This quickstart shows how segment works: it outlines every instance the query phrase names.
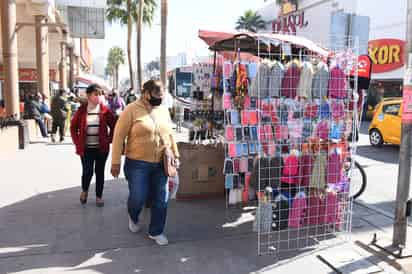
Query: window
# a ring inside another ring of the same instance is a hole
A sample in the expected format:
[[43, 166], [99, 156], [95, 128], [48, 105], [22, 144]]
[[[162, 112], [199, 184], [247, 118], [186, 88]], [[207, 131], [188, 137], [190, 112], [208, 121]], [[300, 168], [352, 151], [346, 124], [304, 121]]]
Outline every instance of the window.
[[388, 104], [383, 106], [382, 110], [384, 114], [388, 114], [397, 116], [399, 114], [400, 108], [400, 104]]

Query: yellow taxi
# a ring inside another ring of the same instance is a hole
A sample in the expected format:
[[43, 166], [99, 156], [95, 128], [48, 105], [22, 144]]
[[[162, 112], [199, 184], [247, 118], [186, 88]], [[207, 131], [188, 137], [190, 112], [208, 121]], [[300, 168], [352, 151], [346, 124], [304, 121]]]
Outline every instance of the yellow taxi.
[[385, 98], [381, 103], [377, 105], [369, 129], [369, 138], [371, 146], [381, 146], [385, 143], [395, 144], [399, 145], [401, 141], [401, 122], [402, 118], [401, 116], [402, 102], [402, 98]]

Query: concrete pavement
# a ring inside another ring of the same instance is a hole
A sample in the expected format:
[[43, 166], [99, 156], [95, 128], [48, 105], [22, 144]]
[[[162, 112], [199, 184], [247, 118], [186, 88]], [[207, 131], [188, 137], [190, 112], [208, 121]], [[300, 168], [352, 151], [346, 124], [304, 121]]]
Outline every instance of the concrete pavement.
[[[257, 256], [257, 236], [252, 231], [252, 219], [245, 208], [226, 209], [224, 201], [216, 200], [185, 202], [171, 202], [169, 212], [167, 228], [170, 244], [166, 247], [159, 247], [146, 237], [147, 225], [140, 234], [131, 234], [127, 228], [127, 213], [126, 209], [127, 185], [123, 180], [112, 180], [108, 173], [109, 163], [107, 167], [107, 180], [104, 197], [107, 205], [103, 208], [96, 208], [94, 204], [94, 195], [89, 195], [89, 204], [84, 207], [79, 204], [78, 199], [80, 188], [80, 164], [71, 144], [67, 143], [61, 145], [36, 144], [30, 146], [27, 151], [20, 152], [11, 157], [0, 155], [1, 179], [2, 190], [0, 194], [0, 273], [121, 273], [300, 273], [304, 268], [306, 273], [334, 273], [329, 267], [318, 259], [318, 255], [339, 257], [346, 253], [346, 258], [341, 259], [342, 273], [377, 273], [400, 273], [401, 264], [374, 252], [373, 248], [367, 246], [376, 231], [380, 238], [390, 238], [393, 220], [379, 213], [359, 205], [354, 205], [353, 232], [349, 242], [334, 241], [335, 246], [328, 246], [328, 242], [323, 242], [322, 248], [282, 254], [278, 256]], [[143, 222], [147, 224], [148, 216], [146, 211]]]

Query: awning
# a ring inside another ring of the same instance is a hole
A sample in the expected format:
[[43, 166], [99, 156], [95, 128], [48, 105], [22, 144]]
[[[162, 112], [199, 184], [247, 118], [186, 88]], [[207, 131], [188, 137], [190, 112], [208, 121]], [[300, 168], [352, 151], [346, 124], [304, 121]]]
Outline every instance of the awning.
[[303, 37], [283, 34], [259, 33], [244, 32], [240, 33], [236, 32], [231, 33], [225, 32], [218, 32], [199, 30], [199, 37], [209, 45], [211, 50], [222, 51], [234, 51], [238, 49], [242, 52], [250, 53], [256, 56], [266, 53], [279, 54], [284, 43], [288, 44], [295, 49], [305, 49], [311, 52], [319, 55], [323, 57], [328, 57], [329, 51], [310, 40]]

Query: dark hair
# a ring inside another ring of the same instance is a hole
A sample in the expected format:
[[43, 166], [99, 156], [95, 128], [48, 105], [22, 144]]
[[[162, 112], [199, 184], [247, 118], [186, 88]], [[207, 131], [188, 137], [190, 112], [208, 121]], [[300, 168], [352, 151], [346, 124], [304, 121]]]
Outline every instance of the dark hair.
[[58, 92], [59, 96], [61, 96], [65, 94], [67, 92], [63, 89], [59, 89]]
[[143, 86], [143, 93], [150, 92], [159, 93], [161, 91], [162, 85], [160, 81], [154, 80], [149, 80], [145, 82]]
[[97, 91], [102, 92], [102, 91], [101, 87], [97, 84], [92, 84], [88, 86], [86, 90], [86, 94], [89, 94], [95, 91]]

